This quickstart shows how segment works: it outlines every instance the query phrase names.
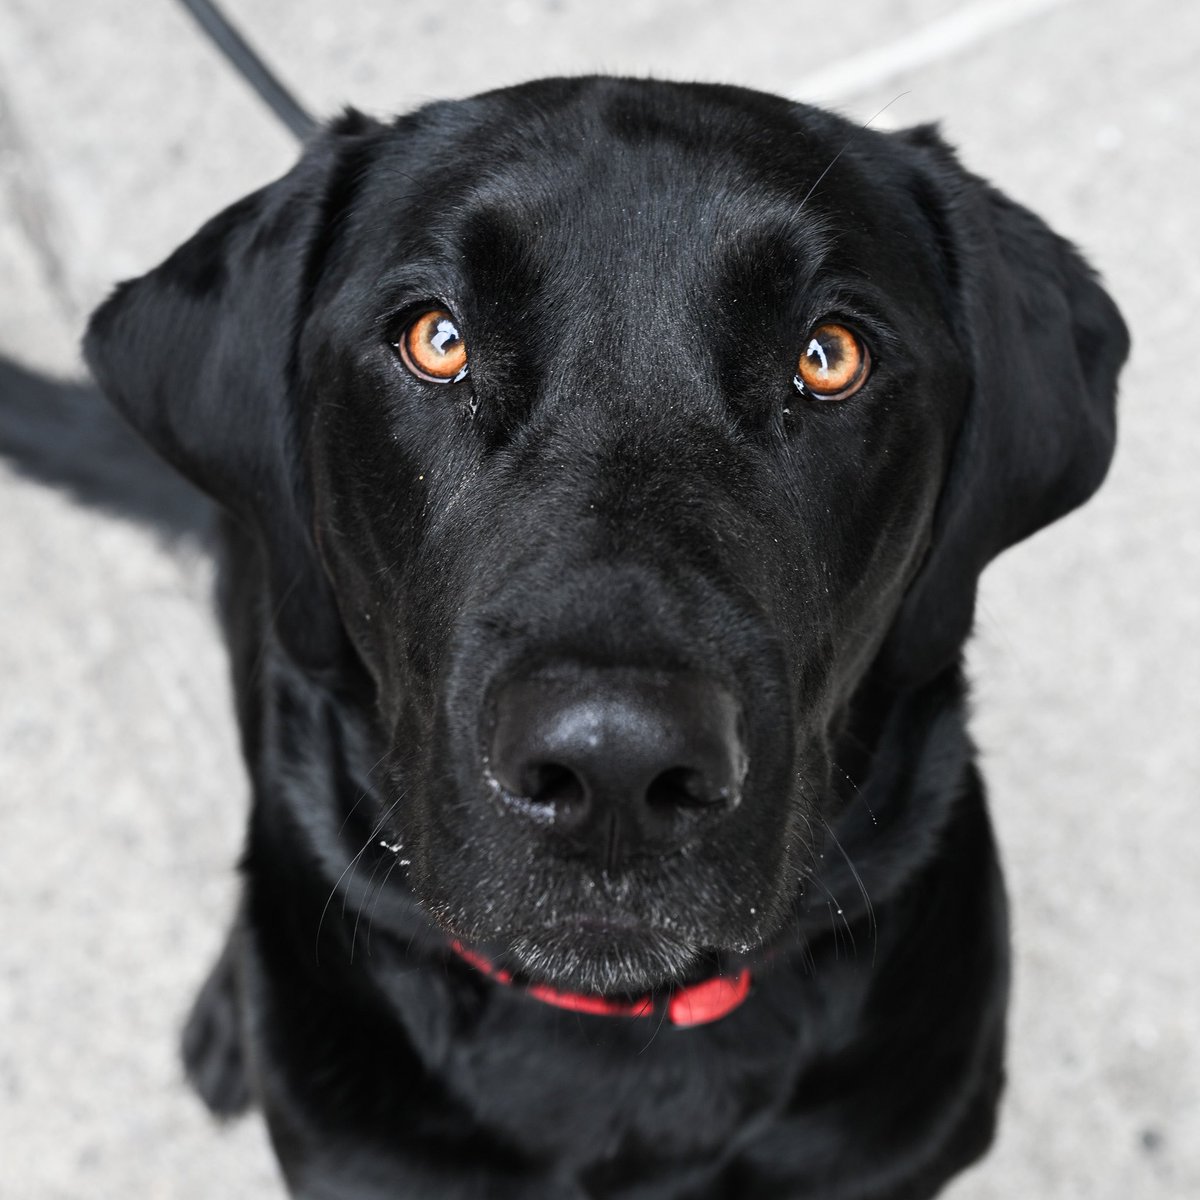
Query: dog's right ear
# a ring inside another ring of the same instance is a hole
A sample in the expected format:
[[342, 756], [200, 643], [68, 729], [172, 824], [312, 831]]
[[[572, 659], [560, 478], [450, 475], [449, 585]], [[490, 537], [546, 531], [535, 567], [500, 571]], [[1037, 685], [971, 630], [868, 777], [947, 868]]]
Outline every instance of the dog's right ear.
[[312, 140], [290, 173], [218, 214], [152, 272], [120, 285], [92, 317], [84, 341], [85, 358], [101, 388], [155, 450], [253, 532], [263, 558], [275, 630], [296, 660], [315, 669], [332, 664], [342, 649], [340, 621], [313, 542], [310, 499], [302, 467], [304, 424], [293, 379], [294, 345], [305, 306], [319, 276], [330, 233], [354, 189], [368, 147], [384, 127], [350, 111]]

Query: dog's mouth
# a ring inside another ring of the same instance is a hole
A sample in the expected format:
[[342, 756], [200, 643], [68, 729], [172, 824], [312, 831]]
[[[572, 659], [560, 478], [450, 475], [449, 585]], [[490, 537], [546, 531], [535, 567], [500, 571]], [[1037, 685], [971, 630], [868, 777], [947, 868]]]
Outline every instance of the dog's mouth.
[[461, 852], [452, 859], [435, 859], [417, 852], [408, 883], [425, 915], [447, 938], [481, 954], [521, 982], [605, 997], [640, 995], [688, 986], [742, 968], [777, 931], [771, 878], [755, 864], [675, 856], [654, 862], [638, 861], [613, 874], [582, 861], [527, 854], [519, 876], [483, 865], [466, 873]]
[[479, 950], [512, 976], [515, 982], [548, 987], [617, 1000], [628, 999], [691, 984], [720, 972], [724, 957], [695, 944], [671, 930], [660, 929], [624, 916], [578, 916], [541, 927], [517, 931], [507, 938], [503, 948], [483, 946]]

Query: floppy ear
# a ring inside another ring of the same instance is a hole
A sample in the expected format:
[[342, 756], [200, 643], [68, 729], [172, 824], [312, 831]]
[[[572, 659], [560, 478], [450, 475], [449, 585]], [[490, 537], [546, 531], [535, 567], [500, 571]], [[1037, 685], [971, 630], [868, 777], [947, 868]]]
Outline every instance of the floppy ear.
[[1128, 332], [1117, 309], [1075, 249], [1032, 214], [962, 168], [934, 130], [922, 128], [900, 134], [924, 161], [923, 205], [937, 223], [958, 300], [960, 340], [968, 349], [974, 385], [940, 501], [930, 550], [905, 599], [884, 651], [890, 672], [904, 681], [925, 680], [956, 659], [972, 625], [978, 576], [992, 557], [1086, 501], [1104, 479], [1114, 447], [1116, 378], [1129, 348]]
[[85, 358], [102, 390], [157, 452], [246, 526], [257, 541], [264, 566], [270, 611], [281, 640], [298, 661], [315, 668], [332, 664], [341, 649], [341, 624], [313, 544], [309, 499], [301, 463], [304, 424], [290, 376], [295, 342], [305, 306], [320, 271], [323, 248], [364, 142], [379, 127], [352, 111], [313, 140], [297, 165], [285, 176], [214, 217], [157, 268], [138, 279], [121, 284], [92, 317], [84, 341]]

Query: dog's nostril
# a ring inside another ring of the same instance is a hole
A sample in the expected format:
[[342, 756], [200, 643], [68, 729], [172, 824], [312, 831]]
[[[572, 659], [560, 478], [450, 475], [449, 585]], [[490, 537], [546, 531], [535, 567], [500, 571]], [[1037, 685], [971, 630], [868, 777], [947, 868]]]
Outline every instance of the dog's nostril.
[[564, 811], [578, 807], [586, 801], [586, 791], [578, 775], [567, 766], [552, 762], [532, 764], [526, 771], [522, 781], [522, 789], [525, 797], [534, 803]]
[[704, 808], [718, 803], [728, 798], [728, 789], [713, 786], [701, 771], [685, 767], [674, 767], [662, 772], [654, 778], [647, 789], [646, 802], [650, 807], [664, 812], [671, 809]]

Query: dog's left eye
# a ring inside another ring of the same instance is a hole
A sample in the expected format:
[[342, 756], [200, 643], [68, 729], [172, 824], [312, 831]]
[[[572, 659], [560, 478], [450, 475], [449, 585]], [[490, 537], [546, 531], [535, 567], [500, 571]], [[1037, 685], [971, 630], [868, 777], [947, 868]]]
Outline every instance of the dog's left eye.
[[443, 384], [457, 382], [465, 378], [468, 372], [467, 349], [456, 320], [448, 310], [433, 309], [422, 313], [409, 323], [394, 344], [403, 364], [412, 374], [426, 382]]
[[850, 328], [832, 321], [824, 321], [812, 328], [800, 357], [794, 382], [801, 393], [820, 400], [843, 400], [853, 395], [864, 385], [870, 371], [870, 355], [864, 343]]

